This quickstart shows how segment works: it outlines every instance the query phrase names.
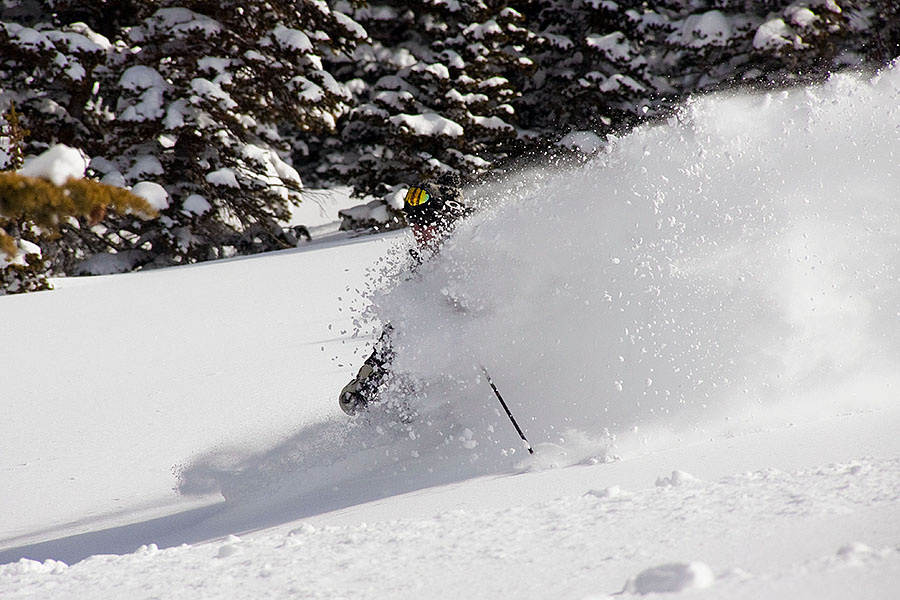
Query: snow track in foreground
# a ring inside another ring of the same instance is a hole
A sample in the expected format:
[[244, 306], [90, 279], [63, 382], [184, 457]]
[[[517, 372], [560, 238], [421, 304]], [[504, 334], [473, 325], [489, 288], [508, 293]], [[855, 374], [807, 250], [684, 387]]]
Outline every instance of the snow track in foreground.
[[[896, 514], [900, 491], [898, 459], [868, 459], [788, 472], [769, 469], [734, 475], [715, 481], [691, 480], [641, 489], [607, 488], [535, 503], [514, 502], [501, 509], [460, 509], [443, 511], [429, 518], [408, 518], [351, 525], [316, 525], [306, 522], [239, 536], [229, 536], [212, 543], [163, 549], [147, 545], [126, 556], [96, 556], [71, 567], [55, 562], [20, 561], [0, 567], [0, 586], [5, 598], [49, 597], [92, 598], [175, 596], [198, 593], [203, 597], [420, 598], [424, 592], [431, 598], [605, 598], [624, 589], [629, 594], [684, 591], [712, 586], [717, 598], [785, 597], [785, 590], [796, 590], [796, 597], [839, 598], [856, 597], [883, 598], [877, 583], [900, 579], [900, 550]], [[872, 523], [885, 523], [879, 530], [868, 529]]]

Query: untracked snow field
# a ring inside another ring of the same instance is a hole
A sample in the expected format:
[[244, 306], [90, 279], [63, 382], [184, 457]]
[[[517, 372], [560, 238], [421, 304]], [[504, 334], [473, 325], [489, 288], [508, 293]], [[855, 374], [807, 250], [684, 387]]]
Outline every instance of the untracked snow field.
[[[708, 96], [691, 101], [669, 122], [622, 136], [581, 168], [535, 170], [467, 192], [483, 209], [458, 229], [439, 254], [410, 276], [405, 232], [353, 238], [332, 233], [335, 216], [309, 215], [315, 239], [295, 250], [178, 268], [112, 276], [58, 280], [55, 291], [0, 298], [4, 342], [0, 351], [0, 598], [550, 598], [597, 599], [627, 596], [739, 599], [896, 599], [900, 582], [900, 68], [872, 77], [836, 76], [822, 86], [773, 93]], [[354, 420], [341, 413], [335, 399], [388, 321], [394, 328], [396, 384], [386, 402]], [[530, 457], [484, 379], [486, 368], [536, 449]]]

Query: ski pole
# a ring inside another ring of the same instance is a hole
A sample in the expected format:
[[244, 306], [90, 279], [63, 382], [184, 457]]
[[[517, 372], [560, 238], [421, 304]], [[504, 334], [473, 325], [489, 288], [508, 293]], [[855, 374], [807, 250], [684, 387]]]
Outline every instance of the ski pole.
[[491, 388], [504, 409], [508, 417], [526, 446], [529, 453], [534, 454], [533, 448], [513, 416], [510, 410], [490, 376], [485, 367], [482, 364], [481, 368]]

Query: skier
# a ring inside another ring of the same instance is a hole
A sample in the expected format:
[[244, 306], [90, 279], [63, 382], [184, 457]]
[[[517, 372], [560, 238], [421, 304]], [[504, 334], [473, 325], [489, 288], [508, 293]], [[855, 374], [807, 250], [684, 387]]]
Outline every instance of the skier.
[[[460, 219], [473, 211], [461, 202], [460, 179], [455, 173], [445, 173], [433, 181], [426, 181], [408, 189], [404, 202], [404, 212], [418, 247], [409, 251], [414, 261], [413, 272], [425, 259], [438, 251], [442, 243], [451, 233]], [[389, 323], [384, 328], [370, 355], [359, 370], [355, 378], [342, 389], [339, 395], [339, 404], [342, 410], [350, 416], [366, 409], [369, 404], [378, 400], [378, 395], [386, 381], [393, 355], [391, 340], [393, 328]]]

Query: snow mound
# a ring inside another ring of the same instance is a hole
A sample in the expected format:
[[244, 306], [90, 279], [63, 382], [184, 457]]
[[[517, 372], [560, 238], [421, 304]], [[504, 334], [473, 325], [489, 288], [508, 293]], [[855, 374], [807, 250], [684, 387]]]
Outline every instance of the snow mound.
[[462, 126], [451, 120], [434, 113], [426, 113], [417, 115], [402, 114], [388, 118], [391, 124], [397, 127], [404, 127], [409, 130], [412, 135], [423, 136], [445, 135], [451, 137], [458, 137], [462, 135], [464, 131]]
[[147, 201], [153, 209], [160, 211], [165, 210], [169, 205], [169, 195], [163, 186], [154, 182], [147, 181], [143, 181], [138, 183], [132, 188], [132, 192], [136, 195], [141, 197]]
[[709, 587], [714, 583], [715, 577], [708, 566], [700, 562], [693, 562], [689, 563], [674, 563], [662, 565], [645, 570], [629, 580], [625, 586], [625, 591], [631, 594], [673, 593], [693, 589], [701, 589]]
[[12, 578], [32, 574], [59, 574], [64, 572], [69, 567], [64, 562], [48, 559], [42, 562], [23, 558], [16, 562], [3, 565], [0, 565], [0, 577], [7, 577]]
[[57, 144], [35, 157], [26, 158], [23, 166], [19, 173], [24, 176], [42, 178], [46, 179], [58, 186], [63, 185], [70, 178], [78, 179], [83, 178], [89, 162], [87, 158], [80, 150], [61, 144]]
[[688, 473], [680, 470], [674, 470], [670, 477], [661, 477], [656, 480], [656, 487], [678, 487], [699, 482], [699, 479]]
[[610, 487], [599, 489], [593, 489], [588, 491], [586, 495], [593, 496], [599, 498], [605, 499], [610, 498], [616, 498], [622, 495], [622, 489], [618, 486], [610, 486]]

